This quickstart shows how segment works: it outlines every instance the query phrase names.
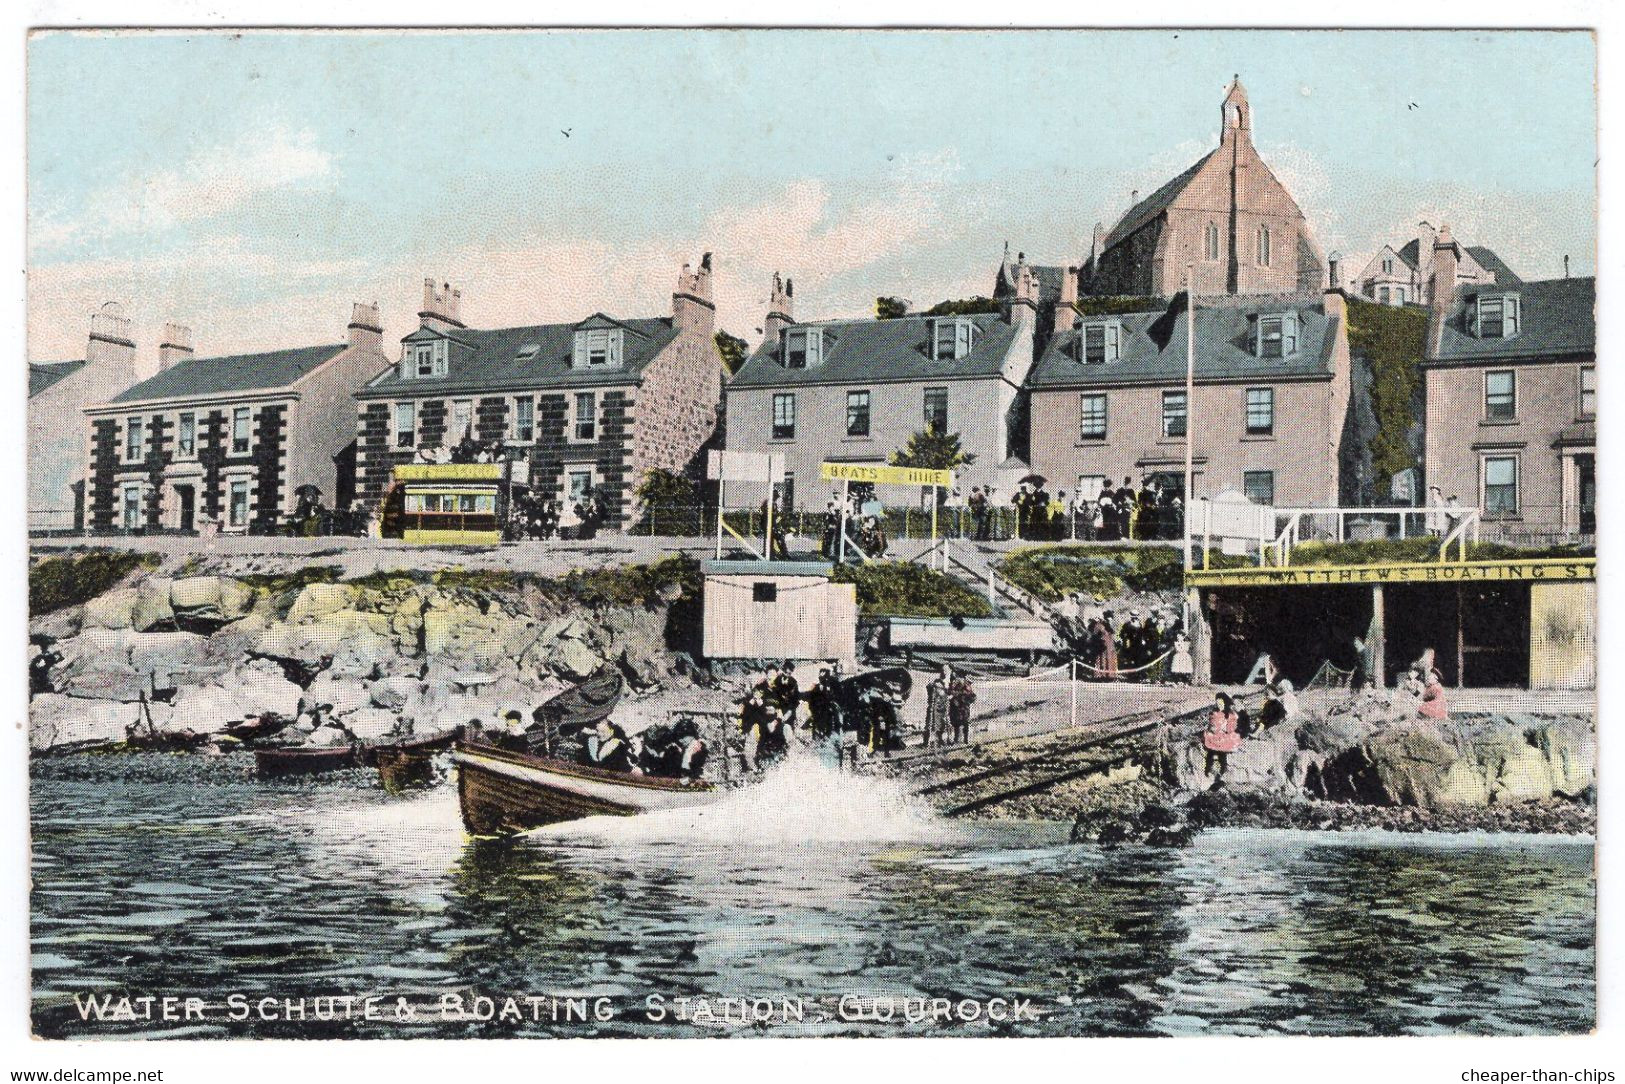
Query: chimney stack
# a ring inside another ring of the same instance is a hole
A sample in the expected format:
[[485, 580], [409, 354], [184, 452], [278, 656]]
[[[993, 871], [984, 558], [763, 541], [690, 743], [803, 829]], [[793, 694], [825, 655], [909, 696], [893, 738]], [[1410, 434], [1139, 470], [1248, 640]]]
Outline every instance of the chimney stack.
[[1078, 279], [1080, 268], [1068, 266], [1063, 269], [1060, 287], [1060, 293], [1055, 308], [1053, 320], [1053, 334], [1059, 334], [1072, 328], [1077, 318], [1075, 306], [1078, 298]]
[[159, 349], [159, 372], [165, 371], [193, 356], [193, 340], [191, 328], [174, 323], [166, 323]]
[[1038, 305], [1039, 287], [1037, 274], [1025, 261], [1025, 253], [1018, 253], [1017, 261], [1012, 270], [1013, 295], [1010, 301], [1008, 316], [1009, 322], [1018, 327], [1024, 327], [1030, 332], [1035, 329]]
[[1432, 248], [1430, 294], [1433, 307], [1440, 311], [1447, 311], [1452, 304], [1457, 283], [1460, 258], [1460, 250], [1453, 238], [1448, 224], [1440, 227]]
[[352, 303], [352, 316], [347, 328], [347, 341], [350, 348], [364, 347], [382, 354], [382, 331], [378, 301], [371, 304]]
[[135, 378], [135, 345], [131, 335], [131, 321], [125, 316], [123, 306], [116, 302], [110, 301], [103, 304], [91, 317], [86, 356], [87, 367], [106, 366], [109, 395], [114, 394], [112, 381], [119, 381], [117, 389], [127, 387]]
[[712, 297], [712, 254], [705, 251], [696, 270], [686, 263], [682, 266], [673, 298], [673, 322], [680, 333], [700, 334], [709, 339], [714, 333], [715, 307]]
[[446, 283], [437, 286], [434, 279], [425, 277], [422, 307], [418, 314], [422, 325], [433, 330], [444, 331], [465, 326], [460, 320], [460, 307], [461, 291]]
[[1334, 318], [1347, 322], [1347, 300], [1341, 289], [1334, 285], [1323, 291], [1322, 301], [1324, 314], [1330, 318]]
[[1341, 290], [1341, 262], [1342, 258], [1339, 252], [1335, 251], [1328, 256], [1328, 290]]
[[770, 347], [777, 343], [784, 329], [794, 323], [793, 304], [793, 280], [783, 279], [776, 271], [772, 276], [770, 301], [763, 327], [763, 344]]

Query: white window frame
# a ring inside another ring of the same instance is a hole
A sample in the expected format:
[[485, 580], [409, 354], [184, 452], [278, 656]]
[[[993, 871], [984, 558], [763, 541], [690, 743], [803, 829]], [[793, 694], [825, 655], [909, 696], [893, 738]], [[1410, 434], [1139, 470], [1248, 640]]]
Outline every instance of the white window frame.
[[[175, 429], [175, 459], [179, 461], [194, 461], [197, 457], [197, 438], [198, 434], [197, 415], [196, 411], [183, 411], [176, 414]], [[191, 425], [190, 449], [186, 448], [183, 442], [183, 428], [185, 419], [190, 419]]]
[[[470, 398], [459, 398], [451, 401], [448, 413], [448, 436], [452, 441], [457, 442], [474, 435], [476, 416], [474, 400]], [[458, 412], [463, 412], [467, 416], [459, 423]], [[461, 431], [458, 430], [461, 423]]]
[[[230, 427], [229, 444], [230, 454], [236, 456], [253, 454], [253, 444], [254, 416], [251, 407], [239, 406], [232, 409], [229, 423]], [[239, 416], [246, 414], [247, 426], [247, 436], [242, 448], [238, 447], [237, 429]]]
[[[1121, 327], [1118, 321], [1095, 321], [1084, 324], [1079, 330], [1078, 344], [1079, 360], [1085, 364], [1106, 364], [1119, 360], [1121, 355]], [[1089, 360], [1089, 334], [1093, 331], [1100, 331], [1102, 356], [1098, 362]]]
[[578, 495], [572, 493], [572, 480], [576, 477], [583, 475], [587, 476], [589, 488], [596, 489], [599, 483], [599, 479], [596, 468], [590, 465], [574, 464], [566, 464], [560, 476], [560, 500], [572, 503], [580, 499]]
[[943, 435], [950, 431], [949, 389], [945, 386], [928, 386], [922, 389], [922, 423], [927, 430], [931, 429], [931, 416], [930, 405], [933, 395], [939, 394], [941, 402], [942, 424], [941, 431], [935, 435]]
[[[537, 402], [535, 396], [523, 395], [513, 397], [510, 404], [511, 411], [508, 432], [508, 440], [510, 444], [528, 445], [534, 443], [536, 432], [536, 412]], [[528, 405], [530, 414], [528, 425], [521, 421], [521, 404]], [[526, 427], [529, 431], [525, 432]]]
[[[598, 441], [601, 429], [599, 416], [602, 409], [602, 401], [597, 391], [578, 391], [571, 393], [569, 404], [569, 420], [568, 431], [571, 443], [584, 444], [594, 443]], [[581, 435], [582, 420], [580, 413], [583, 397], [590, 397], [592, 415], [588, 422], [590, 429], [589, 435]]]
[[[1275, 502], [1276, 490], [1276, 474], [1275, 470], [1257, 469], [1243, 470], [1242, 483], [1243, 494], [1250, 502], [1267, 507], [1273, 506]], [[1248, 491], [1248, 479], [1257, 477], [1267, 477], [1269, 482], [1269, 500], [1263, 502], [1255, 501]]]
[[[419, 411], [416, 401], [398, 401], [391, 404], [391, 414], [390, 447], [397, 449], [416, 449], [418, 442]], [[403, 410], [411, 412], [411, 427], [404, 430], [400, 423]], [[401, 443], [400, 437], [403, 432], [410, 433], [408, 443]]]
[[624, 342], [623, 330], [618, 328], [591, 328], [578, 330], [574, 338], [573, 367], [580, 369], [597, 369], [618, 368], [622, 365]]
[[[1276, 313], [1261, 316], [1257, 319], [1255, 348], [1256, 356], [1263, 358], [1287, 358], [1296, 354], [1298, 349], [1299, 331], [1296, 313]], [[1280, 344], [1279, 353], [1271, 353], [1265, 350], [1270, 340], [1270, 330], [1272, 326], [1278, 328], [1277, 334]]]
[[[1188, 431], [1189, 413], [1189, 401], [1185, 391], [1181, 390], [1163, 390], [1161, 399], [1160, 431], [1164, 439], [1183, 439]], [[1181, 432], [1170, 432], [1170, 424], [1169, 404], [1171, 399], [1178, 399], [1183, 404], [1179, 416], [1181, 423]]]
[[[1080, 441], [1104, 441], [1108, 437], [1110, 421], [1108, 393], [1100, 392], [1080, 393], [1080, 416], [1079, 425]], [[1089, 409], [1092, 400], [1099, 400], [1099, 419], [1100, 423], [1098, 432], [1090, 432], [1086, 427], [1093, 412]]]
[[[1517, 369], [1487, 369], [1482, 376], [1482, 416], [1485, 421], [1504, 423], [1516, 422], [1518, 418], [1519, 395]], [[1511, 411], [1505, 415], [1497, 415], [1491, 412], [1489, 385], [1491, 376], [1505, 375], [1510, 378]]]
[[[1522, 481], [1521, 456], [1514, 450], [1484, 450], [1479, 455], [1479, 505], [1485, 517], [1491, 519], [1505, 518], [1514, 519], [1521, 518], [1522, 500]], [[1487, 498], [1488, 488], [1488, 463], [1493, 460], [1511, 460], [1513, 472], [1511, 487], [1513, 500], [1511, 511], [1497, 512], [1491, 509]]]
[[[785, 369], [803, 369], [815, 367], [822, 362], [823, 333], [819, 328], [807, 328], [788, 328], [783, 333], [784, 338], [783, 355]], [[800, 343], [801, 364], [790, 363], [796, 343]]]
[[974, 349], [980, 333], [979, 327], [969, 317], [957, 316], [950, 318], [939, 319], [934, 323], [931, 355], [934, 361], [961, 360]]
[[[769, 431], [771, 440], [794, 440], [796, 436], [797, 412], [796, 394], [792, 392], [781, 392], [772, 394], [770, 405], [771, 414]], [[788, 432], [780, 434], [780, 402], [788, 404]]]
[[[1255, 386], [1244, 389], [1244, 432], [1247, 437], [1265, 437], [1274, 436], [1275, 406], [1275, 389], [1271, 387], [1259, 387]], [[1268, 423], [1264, 428], [1255, 430], [1253, 424], [1254, 405], [1253, 401], [1255, 393], [1260, 394], [1267, 405]]]
[[[849, 389], [846, 394], [846, 412], [844, 418], [843, 431], [847, 439], [859, 440], [873, 438], [873, 403], [872, 392], [868, 389]], [[862, 395], [864, 427], [863, 433], [852, 432], [854, 397]]]
[[[251, 479], [245, 475], [231, 475], [226, 478], [226, 507], [227, 527], [233, 529], [246, 528], [252, 515], [252, 488]], [[235, 494], [240, 484], [244, 496], [242, 516], [238, 518]]]
[[[1584, 419], [1591, 419], [1595, 417], [1596, 411], [1596, 386], [1595, 382], [1596, 368], [1594, 363], [1578, 366], [1578, 390], [1577, 417]], [[1589, 391], [1591, 406], [1587, 409], [1587, 377], [1589, 373], [1591, 387]]]
[[122, 451], [122, 462], [127, 463], [139, 463], [145, 461], [147, 442], [147, 429], [145, 416], [128, 416], [125, 421], [124, 444]]
[[[124, 483], [120, 488], [120, 516], [122, 529], [129, 530], [145, 526], [145, 486], [138, 482]], [[134, 512], [133, 523], [131, 513], [132, 503], [130, 498], [133, 493], [135, 499], [133, 503]]]
[[[1521, 332], [1521, 300], [1519, 295], [1514, 292], [1504, 294], [1481, 294], [1474, 301], [1472, 307], [1472, 329], [1475, 337], [1506, 338], [1516, 337]], [[1487, 335], [1484, 330], [1483, 312], [1486, 301], [1498, 306], [1501, 318], [1501, 327], [1498, 335]]]

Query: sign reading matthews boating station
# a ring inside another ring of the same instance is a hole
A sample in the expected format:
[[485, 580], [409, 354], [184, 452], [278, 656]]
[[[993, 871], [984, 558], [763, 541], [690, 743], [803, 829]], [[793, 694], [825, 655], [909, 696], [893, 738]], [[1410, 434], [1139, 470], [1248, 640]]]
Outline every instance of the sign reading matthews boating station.
[[954, 473], [950, 470], [824, 462], [820, 464], [821, 480], [840, 480], [876, 484], [930, 486], [952, 488]]
[[1428, 562], [1341, 566], [1261, 567], [1193, 570], [1185, 575], [1188, 587], [1233, 587], [1407, 583], [1440, 583], [1545, 581], [1558, 582], [1591, 581], [1595, 579], [1595, 558], [1504, 560], [1442, 563]]

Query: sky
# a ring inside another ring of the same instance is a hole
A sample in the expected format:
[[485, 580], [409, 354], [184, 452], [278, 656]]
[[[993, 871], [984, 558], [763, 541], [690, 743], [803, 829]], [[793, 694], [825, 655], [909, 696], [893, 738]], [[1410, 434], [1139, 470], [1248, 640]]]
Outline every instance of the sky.
[[989, 292], [1005, 242], [1037, 263], [1081, 263], [1096, 221], [1105, 222], [1217, 145], [1222, 96], [1236, 74], [1248, 89], [1258, 150], [1298, 201], [1320, 246], [1356, 271], [1384, 242], [1404, 243], [1420, 220], [1449, 223], [1463, 243], [1489, 245], [1526, 279], [1595, 272], [1596, 184], [1595, 44], [1589, 33], [1436, 31], [686, 31], [620, 32], [37, 33], [28, 44], [28, 354], [31, 361], [82, 357], [90, 313], [108, 299], [123, 303], [149, 368], [166, 320], [192, 327], [200, 356], [342, 341], [352, 301], [380, 302], [388, 341], [414, 330], [425, 276], [462, 288], [464, 322], [475, 327], [667, 314], [679, 266], [714, 251], [719, 326], [756, 343], [774, 270], [794, 278], [798, 319], [863, 315], [881, 293], [922, 304]]

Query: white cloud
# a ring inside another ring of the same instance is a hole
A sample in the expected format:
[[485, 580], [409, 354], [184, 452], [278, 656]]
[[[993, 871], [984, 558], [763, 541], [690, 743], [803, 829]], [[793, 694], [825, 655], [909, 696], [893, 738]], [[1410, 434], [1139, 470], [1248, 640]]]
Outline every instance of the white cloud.
[[267, 193], [328, 176], [333, 168], [332, 157], [319, 145], [315, 132], [274, 125], [267, 127], [250, 126], [236, 140], [197, 152], [178, 168], [147, 175], [127, 175], [94, 193], [69, 217], [56, 208], [39, 213], [30, 224], [30, 242], [33, 252], [46, 251], [75, 240], [139, 233], [160, 233], [181, 224], [217, 218]]

